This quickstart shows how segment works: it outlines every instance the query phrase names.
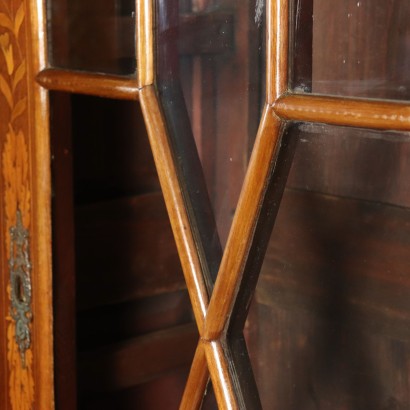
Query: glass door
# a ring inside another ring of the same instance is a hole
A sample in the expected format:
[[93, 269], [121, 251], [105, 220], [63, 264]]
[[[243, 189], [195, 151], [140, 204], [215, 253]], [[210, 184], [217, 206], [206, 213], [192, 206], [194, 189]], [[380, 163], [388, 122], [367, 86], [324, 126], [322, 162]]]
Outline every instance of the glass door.
[[[142, 216], [134, 197], [153, 185], [164, 202], [163, 215], [170, 227], [196, 327], [191, 335], [190, 368], [179, 408], [242, 408], [325, 409], [366, 408], [395, 409], [408, 408], [408, 311], [407, 267], [409, 260], [408, 190], [410, 110], [408, 103], [408, 63], [410, 54], [407, 25], [410, 10], [405, 0], [390, 1], [252, 0], [141, 0], [134, 3], [100, 2], [89, 7], [100, 8], [86, 26], [83, 19], [91, 11], [82, 3], [69, 10], [66, 2], [49, 2], [49, 17], [48, 48], [36, 80], [49, 91], [76, 94], [71, 97], [59, 95], [62, 111], [73, 116], [79, 142], [90, 152], [79, 159], [78, 166], [88, 170], [93, 192], [81, 176], [77, 180], [79, 212], [76, 216], [84, 228], [76, 258], [95, 256], [84, 263], [87, 275], [98, 264], [96, 274], [110, 266], [99, 246], [88, 251], [89, 244], [103, 244], [105, 235], [130, 239], [126, 221], [119, 235], [115, 223], [101, 230], [104, 210], [117, 220], [127, 216]], [[114, 179], [125, 170], [119, 165], [130, 160], [130, 172], [137, 172], [138, 136], [106, 121], [127, 112], [145, 124], [150, 154], [140, 160], [155, 166], [154, 179], [144, 174], [145, 186], [136, 187], [133, 177], [125, 171], [126, 186], [111, 185], [93, 173], [97, 167]], [[117, 162], [101, 165], [116, 155], [115, 143], [122, 139], [134, 141]], [[165, 341], [169, 356], [181, 355], [180, 333]], [[81, 301], [86, 305], [98, 297], [93, 280]], [[96, 360], [89, 356], [89, 379], [105, 358], [104, 351]], [[109, 293], [127, 276], [119, 271], [105, 288]], [[106, 141], [93, 143], [90, 132], [98, 126]], [[134, 358], [144, 356], [156, 342], [152, 340], [135, 352]], [[155, 369], [156, 358], [148, 356], [147, 365]], [[158, 259], [153, 254], [146, 263], [151, 267]], [[127, 290], [137, 292], [143, 284], [139, 283]], [[96, 97], [117, 100], [106, 104]]]

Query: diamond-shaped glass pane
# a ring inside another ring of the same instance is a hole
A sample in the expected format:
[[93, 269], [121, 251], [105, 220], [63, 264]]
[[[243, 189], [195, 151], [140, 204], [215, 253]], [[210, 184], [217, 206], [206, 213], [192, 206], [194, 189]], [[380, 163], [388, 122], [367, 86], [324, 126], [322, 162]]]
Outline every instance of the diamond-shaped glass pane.
[[388, 1], [382, 0], [293, 0], [293, 23], [294, 33], [292, 77], [292, 87], [297, 92], [310, 92], [321, 94], [374, 98], [410, 100], [410, 81], [408, 73], [410, 69], [410, 24], [410, 2], [406, 0]]
[[263, 409], [389, 409], [409, 408], [410, 304], [410, 186], [408, 182], [410, 173], [410, 133], [381, 132], [323, 125], [293, 124], [284, 138], [296, 144], [293, 162], [267, 249], [253, 301], [245, 326], [244, 333]]
[[48, 20], [49, 58], [52, 66], [60, 68], [89, 71], [109, 74], [128, 75], [134, 74], [136, 69], [135, 20], [135, 0], [47, 0]]
[[236, 206], [254, 139], [256, 135], [264, 99], [264, 78], [263, 73], [264, 61], [264, 19], [262, 3], [255, 0], [204, 0], [157, 0], [157, 87], [176, 157], [179, 161], [181, 182], [193, 223], [197, 227], [199, 242], [204, 247], [207, 261], [215, 266], [209, 269], [214, 275], [218, 268], [221, 252], [216, 249], [225, 243]]

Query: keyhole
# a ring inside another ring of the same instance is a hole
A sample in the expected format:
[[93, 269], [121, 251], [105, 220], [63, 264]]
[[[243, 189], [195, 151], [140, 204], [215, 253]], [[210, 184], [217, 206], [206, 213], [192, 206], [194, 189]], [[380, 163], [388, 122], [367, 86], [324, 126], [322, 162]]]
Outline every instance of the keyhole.
[[17, 301], [21, 303], [25, 301], [25, 295], [23, 282], [21, 277], [20, 276], [16, 276], [15, 279], [15, 296], [17, 300]]

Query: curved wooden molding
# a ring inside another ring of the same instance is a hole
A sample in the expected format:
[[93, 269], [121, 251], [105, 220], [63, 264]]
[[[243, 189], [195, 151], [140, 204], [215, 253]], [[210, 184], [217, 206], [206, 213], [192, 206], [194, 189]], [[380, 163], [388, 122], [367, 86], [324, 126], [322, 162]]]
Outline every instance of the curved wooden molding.
[[137, 81], [133, 79], [122, 78], [117, 76], [112, 76], [67, 70], [51, 68], [43, 70], [37, 75], [36, 79], [39, 84], [48, 90], [61, 91], [72, 93], [76, 93], [117, 99], [130, 100], [138, 100], [140, 90]]
[[285, 94], [277, 99], [273, 106], [275, 114], [285, 120], [312, 122], [318, 122], [342, 126], [362, 127], [375, 129], [409, 131], [410, 129], [410, 106], [402, 102], [387, 101], [365, 100], [315, 95], [290, 95]]
[[181, 261], [182, 267], [190, 296], [196, 321], [200, 332], [203, 330], [208, 304], [208, 294], [194, 237], [178, 179], [176, 163], [167, 133], [165, 122], [154, 86], [146, 86], [141, 89], [140, 99], [151, 147], [166, 205]]
[[[341, 125], [401, 130], [410, 130], [410, 108], [403, 103], [350, 100], [343, 98], [308, 95], [288, 95], [289, 8], [290, 0], [267, 0], [267, 68], [266, 105], [234, 219], [213, 292], [209, 300], [204, 274], [202, 270], [193, 228], [179, 182], [175, 155], [171, 146], [165, 120], [155, 88], [154, 0], [138, 0], [137, 5], [137, 48], [138, 80], [127, 79], [119, 80], [105, 76], [95, 76], [57, 70], [46, 70], [39, 74], [38, 80], [45, 88], [74, 92], [80, 92], [108, 97], [135, 99], [139, 96], [154, 158], [183, 269], [201, 339], [198, 346], [181, 405], [182, 409], [199, 408], [210, 374], [220, 409], [236, 409], [244, 406], [228, 351], [227, 332], [239, 291], [247, 275], [247, 263], [250, 259], [250, 250], [255, 244], [255, 231], [261, 219], [260, 213], [272, 174], [275, 170], [277, 157], [281, 149], [280, 143], [283, 125], [287, 120], [319, 122]], [[3, 36], [2, 48], [8, 71], [15, 72], [10, 57], [11, 53], [7, 39]], [[35, 63], [36, 72], [40, 72], [45, 66], [45, 44], [37, 39], [40, 58]], [[8, 105], [14, 104], [13, 92], [3, 84], [2, 93]], [[47, 113], [47, 101], [44, 93], [38, 92], [36, 103]], [[47, 126], [47, 115], [38, 118], [37, 124]], [[47, 143], [38, 148], [46, 159]], [[39, 0], [31, 0], [32, 7], [39, 4]], [[13, 128], [13, 141], [18, 139]], [[14, 24], [6, 23], [12, 29]], [[41, 12], [44, 20], [44, 11], [40, 8]], [[41, 217], [46, 220], [44, 212]]]

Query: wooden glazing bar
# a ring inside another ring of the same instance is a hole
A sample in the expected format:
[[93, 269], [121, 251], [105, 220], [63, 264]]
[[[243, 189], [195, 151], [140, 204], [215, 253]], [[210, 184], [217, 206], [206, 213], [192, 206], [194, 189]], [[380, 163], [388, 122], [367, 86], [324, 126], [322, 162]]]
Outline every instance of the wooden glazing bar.
[[100, 74], [96, 74], [58, 69], [46, 69], [40, 72], [37, 76], [37, 81], [40, 85], [49, 90], [83, 94], [116, 99], [133, 100], [138, 100], [139, 96], [139, 88], [136, 80]]
[[234, 218], [208, 310], [205, 331], [202, 336], [203, 340], [207, 342], [206, 349], [208, 364], [219, 407], [229, 409], [243, 407], [234, 392], [236, 388], [233, 371], [228, 364], [229, 360], [223, 350], [221, 344], [231, 316], [243, 277], [247, 258], [251, 247], [260, 211], [266, 191], [268, 180], [276, 159], [281, 136], [282, 122], [274, 113], [270, 105], [287, 90], [288, 82], [288, 41], [289, 11], [288, 0], [272, 0], [267, 2], [267, 74], [266, 105], [259, 128], [249, 166], [239, 200], [237, 210]]
[[157, 95], [153, 86], [146, 86], [141, 91], [140, 99], [152, 150], [161, 186], [179, 254], [182, 267], [190, 296], [196, 321], [201, 335], [203, 331], [205, 318], [209, 300], [207, 290], [195, 241], [179, 183], [175, 161], [167, 134], [165, 121], [161, 112]]
[[[32, 221], [32, 244], [31, 242], [33, 273], [33, 329], [35, 397], [35, 409], [54, 409], [54, 366], [53, 357], [54, 353], [53, 336], [52, 279], [51, 218], [51, 181], [50, 164], [51, 160], [49, 130], [49, 106], [48, 93], [34, 82], [34, 75], [46, 66], [47, 57], [46, 30], [46, 15], [44, 2], [39, 0], [30, 0], [25, 6], [25, 10], [29, 11], [26, 17], [26, 35], [30, 52], [27, 56], [27, 79], [32, 89], [31, 98], [29, 93], [29, 108], [32, 121], [30, 136], [30, 155], [32, 159], [31, 169]], [[26, 402], [17, 405], [31, 407]]]
[[274, 115], [271, 106], [266, 105], [245, 180], [233, 222], [208, 310], [203, 338], [210, 346], [207, 350], [207, 360], [219, 408], [240, 408], [239, 397], [243, 397], [238, 391], [238, 398], [234, 393], [237, 386], [235, 382], [235, 376], [228, 364], [229, 360], [224, 353], [219, 341], [225, 337], [225, 330], [229, 323], [244, 273], [246, 262], [252, 243], [261, 208], [267, 187], [267, 182], [274, 166], [280, 140], [282, 121]]
[[269, 177], [277, 153], [281, 128], [281, 121], [274, 115], [271, 106], [266, 106], [251, 158], [248, 171], [240, 197], [225, 251], [208, 310], [206, 326], [204, 338], [208, 340], [217, 340], [221, 335], [230, 317], [243, 272], [244, 263], [253, 237], [254, 228], [259, 217], [259, 211], [261, 202], [266, 189], [266, 182]]
[[288, 84], [288, 58], [289, 36], [289, 0], [271, 0], [267, 2], [267, 81], [266, 100], [268, 104], [272, 104], [275, 100], [287, 90]]
[[137, 10], [136, 28], [137, 38], [137, 51], [138, 83], [140, 87], [154, 84], [154, 34], [153, 29], [154, 25], [153, 0], [139, 0], [136, 2]]
[[222, 345], [220, 341], [214, 341], [208, 342], [204, 341], [203, 343], [209, 368], [217, 402], [219, 410], [236, 410], [241, 408], [235, 395], [233, 382], [230, 370], [229, 361], [224, 352]]
[[179, 409], [182, 410], [195, 410], [200, 409], [204, 398], [204, 392], [206, 389], [207, 384], [209, 380], [209, 372], [206, 359], [205, 351], [203, 343], [199, 343], [196, 351], [187, 382]]
[[331, 97], [312, 95], [285, 95], [279, 97], [273, 105], [274, 113], [281, 118], [287, 120], [312, 122], [316, 122], [344, 126], [349, 126], [387, 130], [410, 131], [410, 106], [400, 102], [388, 101], [377, 101]]

